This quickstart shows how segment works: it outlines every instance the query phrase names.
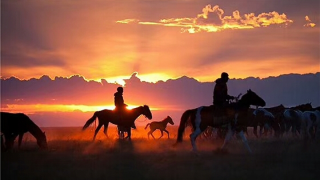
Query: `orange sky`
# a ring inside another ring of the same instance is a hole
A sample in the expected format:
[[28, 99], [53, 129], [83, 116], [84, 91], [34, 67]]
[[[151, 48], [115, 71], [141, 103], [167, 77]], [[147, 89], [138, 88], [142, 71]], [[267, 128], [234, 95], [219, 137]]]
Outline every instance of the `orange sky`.
[[[191, 1], [175, 0], [158, 2], [141, 0], [125, 1], [103, 1], [99, 0], [87, 1], [82, 0], [74, 1], [34, 0], [18, 2], [3, 0], [1, 11], [1, 78], [8, 78], [12, 76], [22, 79], [39, 78], [44, 75], [55, 77], [70, 77], [74, 75], [79, 75], [89, 80], [99, 81], [102, 79], [124, 85], [123, 79], [128, 79], [135, 71], [140, 80], [150, 82], [156, 82], [160, 80], [176, 79], [183, 76], [191, 77], [203, 82], [213, 82], [224, 71], [229, 73], [230, 78], [265, 77], [294, 73], [314, 73], [320, 71], [319, 38], [320, 31], [319, 24], [320, 12], [317, 0], [304, 1], [293, 3], [289, 0], [265, 0], [253, 1], [247, 0], [236, 2], [218, 0], [211, 4], [204, 0]], [[56, 109], [71, 111], [79, 109], [85, 111], [102, 108], [113, 108], [112, 104], [104, 106], [96, 105], [77, 105], [47, 104], [39, 102], [41, 104], [33, 104], [28, 107], [41, 113], [45, 109], [54, 111]], [[26, 109], [23, 105], [13, 104], [6, 109]], [[165, 107], [153, 107], [160, 109]]]
[[98, 80], [103, 79], [113, 82], [123, 83], [122, 79], [130, 77], [132, 73], [139, 72], [138, 76], [142, 81], [154, 82], [171, 78], [177, 78], [186, 75], [202, 81], [211, 81], [218, 77], [223, 70], [229, 72], [230, 76], [235, 78], [276, 76], [281, 74], [296, 73], [312, 73], [320, 71], [319, 62], [319, 9], [316, 5], [316, 1], [300, 2], [299, 6], [285, 7], [275, 0], [232, 4], [220, 1], [215, 4], [208, 4], [204, 1], [187, 1], [175, 0], [168, 2], [159, 2], [157, 6], [159, 10], [155, 10], [151, 2], [140, 0], [124, 3], [120, 2], [93, 0], [97, 3], [85, 1], [69, 2], [32, 0], [27, 2], [2, 1], [2, 42], [1, 77], [8, 77], [13, 76], [23, 79], [38, 78], [43, 75], [68, 77], [77, 74], [81, 75], [88, 79]]

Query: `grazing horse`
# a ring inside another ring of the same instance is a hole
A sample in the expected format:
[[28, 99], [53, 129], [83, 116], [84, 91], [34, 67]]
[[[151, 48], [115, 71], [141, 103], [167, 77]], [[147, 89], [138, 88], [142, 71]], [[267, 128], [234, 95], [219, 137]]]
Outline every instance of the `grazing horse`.
[[[271, 112], [264, 108], [258, 108], [253, 111], [253, 114], [258, 123], [258, 124], [260, 127], [260, 137], [262, 133], [262, 130], [264, 127], [265, 131], [264, 133], [265, 135], [266, 136], [271, 126], [275, 132], [275, 136], [278, 137], [280, 136], [280, 127], [276, 120], [274, 115]], [[255, 131], [256, 133], [256, 128]]]
[[287, 134], [291, 127], [291, 129], [292, 133], [294, 137], [297, 137], [297, 132], [300, 133], [302, 119], [302, 115], [304, 111], [308, 111], [313, 109], [312, 108], [311, 103], [305, 103], [307, 104], [303, 104], [293, 107], [289, 108], [284, 110], [282, 117], [282, 119], [285, 125], [285, 131]]
[[285, 127], [284, 123], [281, 119], [283, 113], [286, 108], [282, 105], [284, 104], [280, 104], [280, 105], [274, 107], [264, 108], [268, 111], [274, 115], [275, 119], [275, 123], [277, 123], [279, 125], [280, 129], [280, 135], [285, 131]]
[[45, 149], [48, 147], [45, 133], [41, 131], [41, 130], [28, 116], [22, 113], [15, 113], [1, 112], [1, 132], [2, 132], [5, 139], [5, 141], [4, 145], [6, 146], [5, 149], [11, 149], [13, 146], [15, 138], [19, 135], [18, 146], [20, 148], [21, 144], [24, 133], [30, 132], [36, 139], [39, 147]]
[[86, 122], [82, 129], [83, 130], [87, 129], [90, 125], [91, 124], [98, 118], [98, 125], [96, 129], [94, 134], [93, 141], [94, 141], [98, 132], [103, 125], [104, 127], [104, 133], [108, 138], [107, 131], [107, 127], [108, 129], [109, 122], [113, 124], [118, 125], [129, 128], [140, 115], [144, 115], [146, 117], [150, 120], [152, 119], [152, 114], [148, 106], [144, 105], [145, 106], [141, 106], [131, 109], [133, 110], [128, 110], [123, 114], [121, 119], [119, 119], [118, 115], [112, 110], [106, 110], [96, 111], [92, 117]]
[[159, 140], [163, 135], [163, 131], [165, 131], [167, 133], [168, 137], [169, 140], [169, 133], [166, 129], [168, 123], [171, 123], [169, 124], [174, 125], [174, 123], [171, 117], [169, 116], [166, 117], [166, 118], [161, 121], [157, 122], [152, 122], [147, 124], [145, 128], [146, 130], [149, 125], [150, 131], [148, 133], [148, 139], [150, 134], [155, 140], [155, 138], [152, 133], [157, 129], [159, 129], [161, 132], [161, 137], [160, 135]]
[[310, 138], [315, 137], [316, 139], [320, 138], [320, 110], [314, 109], [316, 110], [310, 111], [306, 111], [302, 113], [302, 127], [301, 129], [305, 138]]
[[203, 106], [193, 109], [186, 110], [182, 115], [180, 123], [178, 130], [177, 143], [182, 142], [184, 132], [187, 120], [190, 118], [194, 130], [190, 136], [191, 143], [194, 151], [198, 151], [195, 142], [198, 135], [205, 130], [208, 126], [215, 127], [220, 127], [226, 124], [228, 125], [228, 132], [225, 138], [224, 143], [221, 148], [221, 151], [230, 139], [236, 129], [245, 144], [249, 152], [252, 152], [243, 133], [243, 129], [247, 127], [247, 113], [250, 105], [260, 106], [264, 106], [266, 105], [265, 101], [254, 92], [250, 89], [243, 95], [239, 101], [231, 104], [224, 108], [224, 112], [222, 113], [214, 106]]

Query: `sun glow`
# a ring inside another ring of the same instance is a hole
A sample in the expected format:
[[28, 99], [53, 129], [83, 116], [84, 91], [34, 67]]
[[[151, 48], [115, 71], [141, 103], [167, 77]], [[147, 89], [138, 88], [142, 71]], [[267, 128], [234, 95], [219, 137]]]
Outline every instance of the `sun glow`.
[[[98, 111], [106, 109], [113, 110], [114, 110], [115, 106], [114, 105], [98, 106], [77, 105], [72, 105], [74, 104], [69, 105], [55, 104], [54, 105], [50, 104], [30, 104], [26, 105], [14, 104], [8, 104], [4, 107], [1, 107], [1, 111], [4, 112], [18, 113], [23, 112], [23, 113], [32, 114], [38, 112], [71, 112], [75, 111], [90, 112]], [[139, 107], [136, 105], [128, 105], [126, 109], [131, 110], [134, 108]], [[154, 108], [150, 107], [151, 110], [159, 110], [159, 108]]]

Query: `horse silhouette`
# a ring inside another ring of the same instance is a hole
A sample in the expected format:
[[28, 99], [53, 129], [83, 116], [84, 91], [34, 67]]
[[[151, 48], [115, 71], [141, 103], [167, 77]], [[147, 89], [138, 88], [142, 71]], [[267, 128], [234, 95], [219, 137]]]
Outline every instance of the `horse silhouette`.
[[156, 130], [159, 129], [161, 132], [161, 136], [157, 139], [160, 139], [163, 135], [163, 131], [167, 133], [168, 137], [169, 140], [169, 133], [166, 129], [168, 123], [171, 123], [169, 124], [174, 125], [174, 123], [171, 117], [169, 116], [166, 117], [166, 118], [161, 121], [155, 121], [147, 124], [145, 128], [146, 130], [149, 125], [150, 131], [148, 133], [148, 139], [150, 134], [155, 140], [155, 138], [152, 133]]
[[48, 147], [45, 133], [41, 131], [41, 130], [28, 116], [22, 113], [15, 113], [1, 112], [1, 131], [3, 134], [5, 141], [4, 146], [5, 144], [5, 149], [11, 149], [13, 146], [15, 138], [19, 135], [18, 146], [20, 147], [24, 133], [30, 132], [36, 139], [37, 141], [38, 146], [45, 149]]
[[[183, 140], [183, 135], [186, 125], [186, 123], [190, 117], [190, 120], [194, 130], [190, 135], [191, 143], [193, 151], [198, 151], [195, 142], [198, 135], [202, 133], [208, 126], [215, 127], [220, 127], [226, 124], [228, 125], [228, 132], [225, 138], [224, 143], [221, 148], [221, 150], [223, 149], [232, 136], [236, 129], [245, 144], [245, 145], [249, 152], [252, 152], [244, 135], [243, 129], [247, 127], [247, 113], [250, 105], [260, 106], [264, 106], [266, 105], [265, 101], [254, 92], [250, 89], [244, 94], [238, 102], [232, 103], [227, 106], [224, 113], [218, 112], [215, 106], [203, 106], [193, 109], [188, 109], [182, 114], [178, 131], [177, 141], [175, 145]], [[217, 116], [218, 113], [221, 116]]]
[[297, 138], [299, 133], [300, 134], [302, 119], [303, 115], [302, 117], [303, 112], [312, 110], [313, 109], [311, 103], [305, 103], [307, 104], [303, 104], [289, 108], [286, 108], [283, 113], [281, 117], [281, 121], [282, 119], [284, 126], [285, 124], [285, 132], [287, 135], [291, 128], [292, 135]]
[[98, 125], [96, 129], [94, 134], [93, 141], [94, 141], [98, 132], [103, 125], [104, 127], [104, 134], [108, 137], [107, 133], [107, 129], [109, 124], [109, 122], [113, 124], [118, 125], [125, 127], [130, 128], [134, 122], [140, 115], [144, 115], [146, 117], [150, 120], [152, 119], [152, 114], [149, 108], [149, 106], [145, 105], [144, 106], [140, 106], [132, 109], [133, 110], [128, 110], [124, 112], [121, 118], [119, 118], [117, 114], [112, 110], [106, 110], [96, 111], [93, 115], [85, 124], [82, 129], [83, 130], [87, 129], [90, 125], [91, 124], [98, 118]]

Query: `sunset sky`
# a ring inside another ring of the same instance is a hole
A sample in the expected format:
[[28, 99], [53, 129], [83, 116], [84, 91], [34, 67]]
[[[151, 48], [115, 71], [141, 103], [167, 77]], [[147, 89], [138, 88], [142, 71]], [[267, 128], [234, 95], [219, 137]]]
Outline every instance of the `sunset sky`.
[[52, 79], [56, 76], [69, 77], [73, 75], [80, 75], [89, 80], [96, 80], [105, 79], [109, 82], [116, 82], [123, 83], [121, 79], [130, 77], [135, 71], [141, 80], [151, 82], [176, 78], [186, 75], [203, 82], [215, 80], [222, 71], [227, 71], [231, 78], [260, 77], [276, 76], [291, 73], [314, 73], [320, 71], [319, 59], [319, 23], [320, 13], [318, 0], [310, 0], [306, 1], [298, 0], [242, 0], [238, 1], [226, 0], [207, 1], [203, 0], [128, 0], [124, 1], [108, 0], [73, 0], [67, 1], [45, 0], [12, 1], [2, 0], [1, 8], [1, 78], [7, 78], [13, 76], [22, 79], [39, 78], [43, 75], [49, 75]]
[[[39, 112], [71, 112], [79, 110], [87, 112], [113, 107], [113, 94], [117, 86], [122, 85], [129, 79], [134, 85], [126, 90], [125, 97], [130, 108], [152, 102], [152, 110], [177, 109], [182, 110], [187, 103], [174, 100], [174, 106], [166, 103], [166, 95], [157, 99], [149, 99], [147, 103], [139, 95], [138, 88], [148, 87], [154, 93], [155, 87], [168, 88], [167, 92], [174, 91], [179, 95], [179, 83], [191, 81], [186, 78], [177, 82], [154, 86], [140, 83], [140, 81], [152, 83], [173, 80], [186, 76], [201, 82], [214, 82], [223, 71], [228, 72], [231, 79], [243, 79], [249, 77], [264, 78], [294, 73], [303, 74], [320, 72], [320, 8], [319, 0], [210, 0], [80, 0], [59, 1], [55, 0], [29, 0], [23, 1], [1, 0], [1, 82], [11, 77], [16, 77], [7, 81], [7, 86], [2, 88], [1, 111], [34, 113]], [[207, 102], [211, 103], [213, 84], [205, 84], [207, 92], [202, 94]], [[157, 88], [158, 96], [163, 90]], [[96, 89], [104, 96], [98, 96]], [[14, 87], [15, 82], [20, 89]], [[53, 87], [46, 87], [47, 83]], [[100, 82], [95, 84], [89, 81]]]

